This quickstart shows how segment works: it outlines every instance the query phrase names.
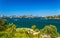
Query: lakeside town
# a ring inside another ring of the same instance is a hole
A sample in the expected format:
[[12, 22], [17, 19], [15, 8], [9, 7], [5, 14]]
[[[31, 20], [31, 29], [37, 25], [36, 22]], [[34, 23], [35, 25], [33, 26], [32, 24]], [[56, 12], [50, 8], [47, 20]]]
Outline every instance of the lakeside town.
[[10, 16], [0, 15], [0, 18], [41, 18], [52, 19], [60, 19], [60, 15], [56, 15], [50, 16], [39, 16], [27, 15], [17, 16], [19, 15], [14, 15]]
[[1, 15], [0, 18], [35, 18], [40, 17], [42, 16], [38, 16], [28, 15], [24, 15], [20, 16], [16, 15], [9, 16]]

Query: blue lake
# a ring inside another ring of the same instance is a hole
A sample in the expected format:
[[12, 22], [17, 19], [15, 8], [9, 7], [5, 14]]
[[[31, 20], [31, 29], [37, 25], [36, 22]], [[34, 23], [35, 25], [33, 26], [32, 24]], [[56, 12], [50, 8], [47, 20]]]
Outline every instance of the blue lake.
[[17, 29], [19, 26], [19, 28], [24, 27], [31, 28], [32, 25], [36, 25], [37, 27], [37, 28], [41, 29], [45, 27], [43, 26], [50, 25], [51, 24], [56, 26], [58, 30], [59, 33], [60, 31], [60, 19], [51, 19], [39, 18], [4, 18], [9, 22], [7, 23], [12, 23], [16, 24]]

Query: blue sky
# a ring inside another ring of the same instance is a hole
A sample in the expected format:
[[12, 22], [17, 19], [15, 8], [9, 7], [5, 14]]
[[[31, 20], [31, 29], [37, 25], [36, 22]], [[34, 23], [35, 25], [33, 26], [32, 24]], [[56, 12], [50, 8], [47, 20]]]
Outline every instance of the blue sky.
[[43, 16], [56, 15], [60, 14], [60, 0], [0, 0], [0, 15], [8, 15], [6, 16], [13, 15], [32, 15], [30, 14], [34, 15]]

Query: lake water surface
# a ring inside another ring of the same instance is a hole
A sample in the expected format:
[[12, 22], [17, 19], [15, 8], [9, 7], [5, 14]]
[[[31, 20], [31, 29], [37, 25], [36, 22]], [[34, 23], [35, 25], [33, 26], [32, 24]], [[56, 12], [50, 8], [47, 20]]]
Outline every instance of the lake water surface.
[[19, 27], [24, 27], [31, 28], [32, 25], [36, 25], [38, 29], [39, 28], [40, 29], [45, 27], [43, 26], [50, 25], [51, 24], [56, 26], [58, 30], [59, 33], [60, 31], [60, 19], [51, 19], [39, 18], [4, 18], [9, 22], [7, 23], [12, 23], [16, 24], [17, 29]]

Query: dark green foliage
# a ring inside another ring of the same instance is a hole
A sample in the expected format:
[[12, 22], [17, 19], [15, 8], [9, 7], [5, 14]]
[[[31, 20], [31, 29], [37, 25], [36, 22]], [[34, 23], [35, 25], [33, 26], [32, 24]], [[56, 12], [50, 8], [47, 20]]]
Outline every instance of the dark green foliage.
[[0, 20], [0, 31], [2, 31], [6, 29], [6, 27], [7, 21], [5, 20]]
[[34, 31], [36, 29], [36, 25], [32, 25], [31, 29], [32, 28]]
[[4, 20], [0, 20], [0, 25], [6, 25], [7, 24], [7, 20], [3, 19]]

